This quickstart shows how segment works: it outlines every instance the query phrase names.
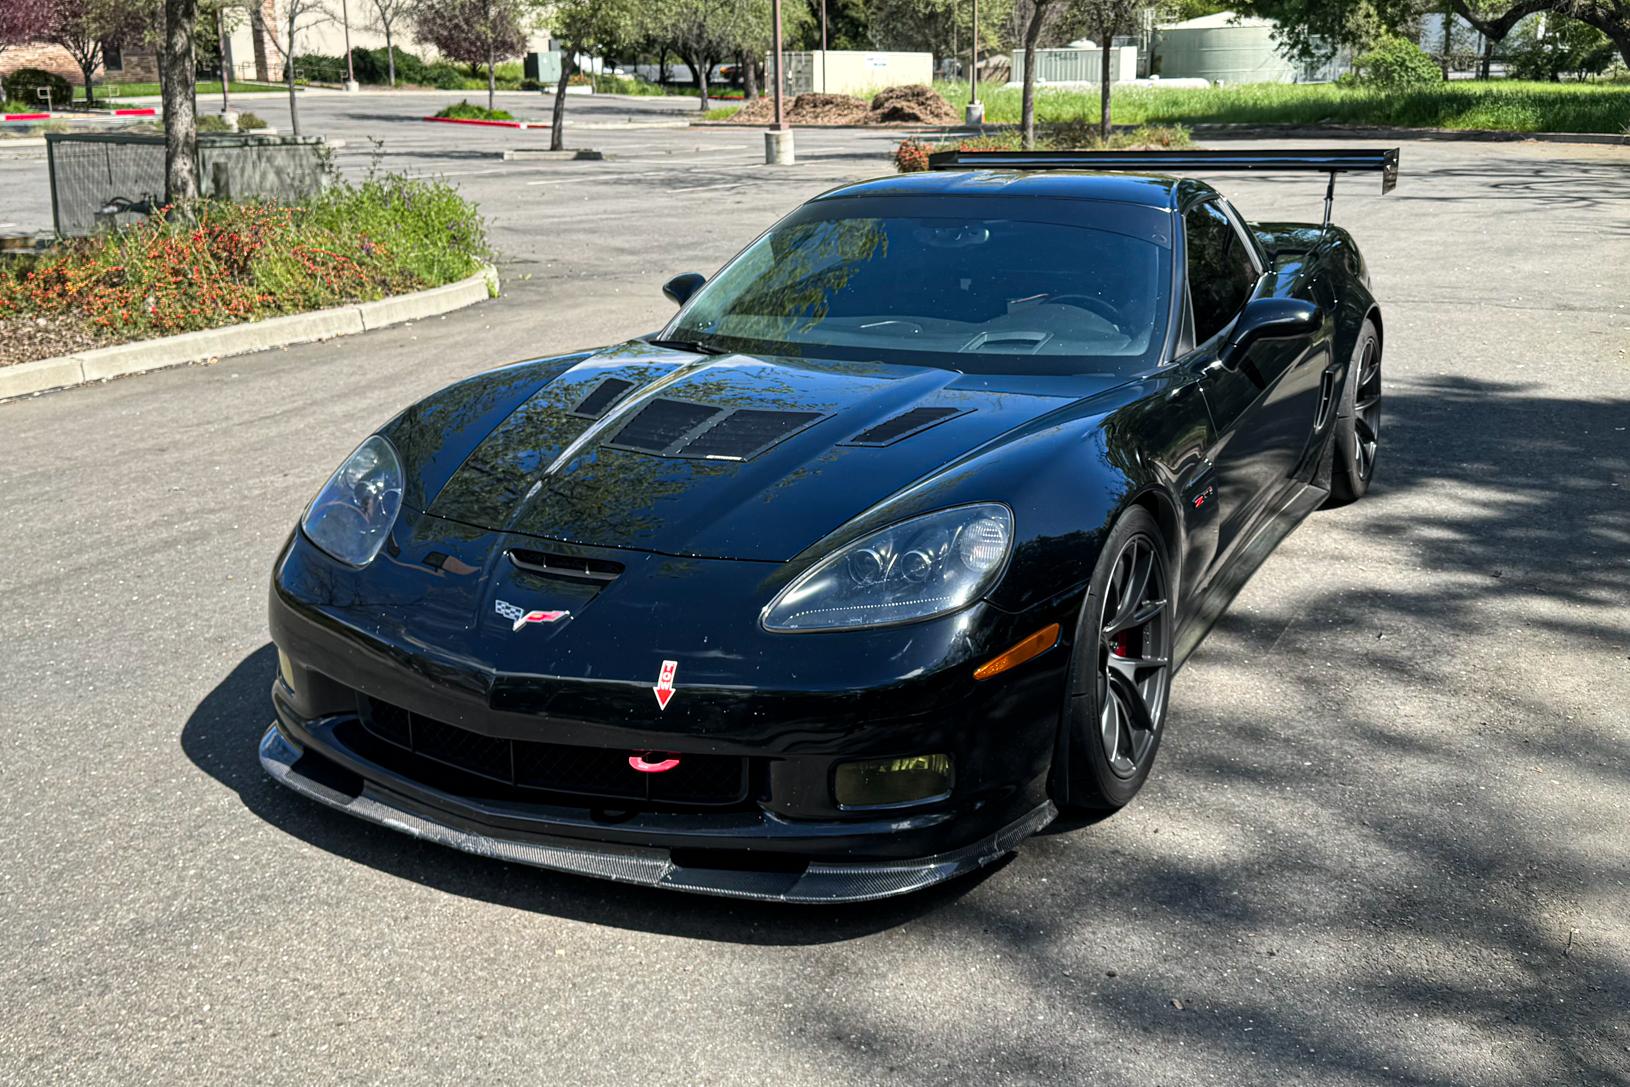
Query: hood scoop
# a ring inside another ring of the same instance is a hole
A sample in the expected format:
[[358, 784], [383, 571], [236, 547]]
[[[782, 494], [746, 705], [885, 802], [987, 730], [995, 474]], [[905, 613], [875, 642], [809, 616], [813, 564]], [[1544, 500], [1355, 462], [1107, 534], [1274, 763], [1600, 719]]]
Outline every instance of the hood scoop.
[[659, 397], [642, 408], [605, 444], [611, 448], [664, 456], [734, 461], [749, 460], [822, 418], [822, 413], [750, 409], [728, 409]]

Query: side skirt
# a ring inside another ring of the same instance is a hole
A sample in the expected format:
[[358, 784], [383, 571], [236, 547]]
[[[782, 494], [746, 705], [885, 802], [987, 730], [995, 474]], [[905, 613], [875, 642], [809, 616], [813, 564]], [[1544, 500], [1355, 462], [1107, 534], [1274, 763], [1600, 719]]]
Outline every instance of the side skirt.
[[1178, 671], [1257, 570], [1282, 541], [1311, 513], [1322, 505], [1329, 493], [1328, 488], [1304, 483], [1289, 495], [1272, 515], [1263, 517], [1250, 538], [1237, 546], [1227, 565], [1215, 575], [1185, 622], [1177, 631], [1174, 641], [1173, 675]]

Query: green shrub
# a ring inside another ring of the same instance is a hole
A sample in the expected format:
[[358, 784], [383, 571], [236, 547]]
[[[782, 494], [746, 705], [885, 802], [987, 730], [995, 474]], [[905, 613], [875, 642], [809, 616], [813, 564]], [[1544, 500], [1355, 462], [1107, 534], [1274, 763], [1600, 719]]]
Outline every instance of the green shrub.
[[254, 113], [245, 111], [239, 114], [238, 123], [239, 132], [248, 132], [267, 128], [268, 124], [264, 119]]
[[[1096, 123], [1070, 122], [1039, 127], [1035, 148], [1042, 150], [1107, 150], [1184, 148], [1190, 145], [1190, 132], [1182, 126], [1143, 126], [1113, 131], [1107, 141], [1100, 140]], [[929, 169], [929, 155], [938, 151], [957, 150], [977, 151], [986, 150], [1012, 151], [1022, 149], [1022, 136], [1017, 130], [993, 134], [974, 136], [938, 143], [929, 143], [909, 138], [898, 144], [894, 157], [896, 170], [901, 173], [921, 171]]]
[[65, 243], [29, 265], [0, 264], [0, 316], [73, 316], [122, 340], [158, 336], [362, 301], [453, 282], [474, 274], [489, 255], [484, 225], [476, 209], [446, 183], [388, 175], [357, 184], [341, 182], [299, 207], [251, 203], [203, 202], [195, 224], [181, 223], [161, 213], [132, 228]]
[[1598, 30], [1577, 20], [1553, 14], [1542, 23], [1537, 20], [1525, 20], [1506, 42], [1503, 51], [1510, 75], [1516, 79], [1557, 81], [1562, 73], [1571, 73], [1581, 77], [1604, 73], [1618, 54], [1611, 40]]
[[422, 67], [420, 75], [414, 82], [444, 90], [469, 89], [472, 80], [452, 64], [442, 61]]
[[56, 73], [34, 68], [20, 68], [6, 75], [3, 80], [4, 98], [22, 103], [24, 108], [20, 112], [43, 111], [47, 102], [36, 95], [39, 88], [49, 88], [51, 105], [58, 108], [71, 102], [73, 90], [69, 82]]
[[502, 109], [491, 109], [464, 101], [444, 107], [433, 116], [440, 118], [467, 120], [480, 120], [509, 121], [514, 120], [513, 115]]
[[1444, 82], [1441, 68], [1416, 42], [1403, 37], [1387, 36], [1357, 59], [1358, 80], [1361, 84], [1392, 89], [1430, 86]]
[[223, 116], [216, 114], [199, 114], [196, 119], [196, 132], [201, 133], [224, 133], [233, 131]]

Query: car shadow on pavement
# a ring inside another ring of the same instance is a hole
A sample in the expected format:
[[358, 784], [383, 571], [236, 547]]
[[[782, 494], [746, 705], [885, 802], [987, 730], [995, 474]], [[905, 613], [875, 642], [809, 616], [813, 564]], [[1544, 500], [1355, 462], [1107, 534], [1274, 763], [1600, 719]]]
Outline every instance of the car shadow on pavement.
[[179, 736], [182, 751], [200, 770], [237, 793], [248, 811], [306, 844], [397, 877], [460, 896], [579, 921], [699, 939], [769, 945], [804, 945], [846, 940], [901, 925], [955, 901], [1005, 865], [1006, 859], [973, 875], [917, 894], [878, 902], [825, 907], [749, 902], [620, 884], [477, 857], [367, 823], [290, 792], [272, 781], [259, 765], [256, 745], [271, 717], [270, 684], [277, 668], [275, 650], [269, 642], [245, 658], [198, 704]]

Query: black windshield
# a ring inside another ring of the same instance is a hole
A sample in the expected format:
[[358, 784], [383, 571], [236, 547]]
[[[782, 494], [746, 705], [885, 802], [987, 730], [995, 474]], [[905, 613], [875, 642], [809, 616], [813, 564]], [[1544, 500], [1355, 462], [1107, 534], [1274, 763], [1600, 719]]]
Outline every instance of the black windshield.
[[[1104, 225], [1101, 209], [1090, 226], [1078, 201], [957, 201], [956, 214], [941, 200], [818, 200], [786, 219], [744, 251], [694, 297], [662, 335], [744, 353], [882, 360], [978, 371], [1131, 373], [1154, 363], [1163, 345], [1171, 283], [1170, 249], [1156, 241]], [[971, 202], [994, 214], [967, 214]]]

